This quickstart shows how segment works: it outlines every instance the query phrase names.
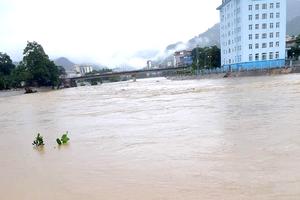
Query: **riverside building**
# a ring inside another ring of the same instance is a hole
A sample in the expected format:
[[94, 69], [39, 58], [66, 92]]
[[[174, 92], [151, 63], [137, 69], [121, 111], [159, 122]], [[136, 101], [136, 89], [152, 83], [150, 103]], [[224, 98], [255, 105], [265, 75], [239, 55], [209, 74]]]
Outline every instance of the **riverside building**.
[[220, 21], [221, 63], [223, 68], [230, 70], [254, 69], [279, 67], [285, 66], [286, 44], [285, 40], [286, 36], [286, 0], [222, 0], [222, 4], [217, 8], [220, 12]]

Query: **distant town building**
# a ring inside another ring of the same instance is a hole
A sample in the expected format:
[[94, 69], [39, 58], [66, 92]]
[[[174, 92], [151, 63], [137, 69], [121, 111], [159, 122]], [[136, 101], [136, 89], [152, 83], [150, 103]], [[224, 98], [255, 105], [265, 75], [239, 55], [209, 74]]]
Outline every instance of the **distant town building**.
[[173, 62], [171, 61], [167, 61], [167, 67], [172, 67], [173, 66]]
[[152, 67], [152, 62], [153, 61], [149, 60], [147, 62], [147, 69], [151, 69]]
[[178, 67], [190, 65], [193, 63], [192, 55], [192, 51], [187, 50], [184, 50], [180, 51], [176, 51], [174, 54], [175, 66]]
[[256, 68], [263, 68], [283, 66], [285, 65], [286, 47], [286, 43], [285, 39], [286, 35], [286, 0], [222, 0], [222, 4], [217, 8], [220, 12], [220, 16], [221, 26], [220, 30], [221, 54], [221, 63], [224, 68], [236, 70], [245, 68], [249, 69]]
[[88, 74], [86, 73], [91, 73], [93, 71], [93, 67], [92, 66], [84, 65], [77, 65], [75, 66], [76, 72], [77, 73], [83, 75]]
[[292, 47], [294, 47], [296, 44], [296, 37], [294, 36], [286, 36], [286, 48], [289, 49]]

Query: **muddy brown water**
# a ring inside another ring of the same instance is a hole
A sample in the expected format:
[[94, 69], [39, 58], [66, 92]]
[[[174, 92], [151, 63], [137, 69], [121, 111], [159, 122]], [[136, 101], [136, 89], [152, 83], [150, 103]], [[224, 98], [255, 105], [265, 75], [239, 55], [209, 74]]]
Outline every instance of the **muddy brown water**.
[[[164, 79], [149, 79], [132, 82], [115, 83], [98, 86], [72, 88], [58, 91], [51, 91], [28, 95], [1, 95], [0, 103], [0, 200], [100, 200], [197, 200], [201, 199], [216, 200], [299, 200], [300, 196], [300, 75], [285, 75], [270, 77], [257, 77], [210, 80], [171, 81]], [[42, 150], [35, 150], [31, 144], [34, 136], [39, 131], [44, 137], [46, 145]], [[54, 140], [65, 131], [69, 131], [70, 144], [58, 148]]]

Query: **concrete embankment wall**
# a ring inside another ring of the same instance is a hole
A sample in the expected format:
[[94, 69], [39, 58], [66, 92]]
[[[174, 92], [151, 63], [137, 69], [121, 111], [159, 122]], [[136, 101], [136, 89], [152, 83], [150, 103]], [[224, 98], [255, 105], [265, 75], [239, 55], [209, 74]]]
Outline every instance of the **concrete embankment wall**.
[[197, 75], [184, 75], [180, 76], [168, 77], [167, 78], [171, 80], [181, 80], [198, 79], [202, 79], [221, 78], [240, 77], [255, 76], [267, 76], [285, 74], [296, 73], [300, 73], [300, 66], [294, 66], [292, 67], [278, 68], [249, 70], [247, 71], [241, 71], [222, 73], [216, 73]]

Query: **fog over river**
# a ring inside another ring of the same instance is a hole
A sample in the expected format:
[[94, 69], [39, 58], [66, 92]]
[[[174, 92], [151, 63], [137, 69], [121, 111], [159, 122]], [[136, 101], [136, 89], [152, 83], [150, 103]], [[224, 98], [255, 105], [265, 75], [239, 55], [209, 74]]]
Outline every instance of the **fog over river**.
[[[0, 100], [0, 200], [192, 200], [299, 200], [300, 196], [300, 75], [283, 75], [279, 76], [205, 80], [171, 81], [163, 78], [139, 80], [132, 82], [115, 83], [45, 92], [27, 95], [9, 95], [2, 93]], [[34, 149], [31, 144], [38, 131], [43, 135], [46, 144], [42, 150]], [[68, 130], [71, 144], [58, 148], [55, 139]]]

